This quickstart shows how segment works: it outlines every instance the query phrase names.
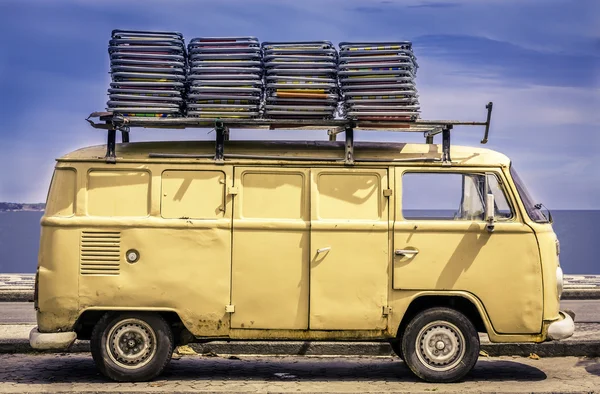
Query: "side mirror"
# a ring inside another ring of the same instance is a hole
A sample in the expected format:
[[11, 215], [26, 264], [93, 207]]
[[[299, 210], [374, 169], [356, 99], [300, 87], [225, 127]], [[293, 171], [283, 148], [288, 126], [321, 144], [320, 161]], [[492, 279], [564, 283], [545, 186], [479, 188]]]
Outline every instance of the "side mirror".
[[485, 217], [485, 219], [488, 224], [487, 223], [487, 228], [488, 232], [493, 232], [494, 230], [495, 212], [495, 206], [494, 195], [490, 193], [489, 192], [486, 196]]

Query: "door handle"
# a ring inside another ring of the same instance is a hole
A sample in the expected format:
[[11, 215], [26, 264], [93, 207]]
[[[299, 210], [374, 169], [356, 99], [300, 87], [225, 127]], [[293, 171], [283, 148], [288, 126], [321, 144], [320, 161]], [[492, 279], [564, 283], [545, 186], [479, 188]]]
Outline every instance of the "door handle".
[[331, 247], [325, 247], [323, 248], [317, 249], [317, 254], [318, 254], [330, 251], [331, 249]]
[[413, 249], [408, 250], [406, 249], [398, 249], [396, 250], [395, 251], [395, 255], [400, 256], [411, 256], [415, 255], [419, 253], [419, 250]]

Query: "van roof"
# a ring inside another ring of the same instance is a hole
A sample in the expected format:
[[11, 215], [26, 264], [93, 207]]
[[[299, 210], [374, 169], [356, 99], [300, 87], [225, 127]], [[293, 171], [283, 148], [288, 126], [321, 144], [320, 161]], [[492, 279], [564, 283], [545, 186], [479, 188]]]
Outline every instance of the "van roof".
[[[235, 160], [246, 161], [251, 158], [260, 161], [262, 156], [270, 162], [292, 160], [296, 162], [300, 159], [323, 161], [331, 157], [331, 161], [344, 160], [344, 142], [340, 141], [225, 141], [225, 157], [227, 161], [235, 162]], [[197, 163], [205, 161], [212, 162], [211, 156], [215, 151], [215, 141], [169, 141], [167, 142], [141, 142], [117, 144], [116, 149], [117, 162], [142, 162], [171, 161]], [[419, 165], [424, 163], [415, 159], [442, 160], [442, 144], [432, 144], [377, 142], [357, 142], [355, 144], [355, 160], [363, 162], [403, 162]], [[509, 158], [503, 154], [489, 149], [451, 145], [450, 151], [453, 164], [472, 166], [490, 165], [494, 166], [511, 164]], [[57, 161], [103, 161], [106, 153], [106, 145], [97, 145], [79, 149], [63, 156]], [[253, 157], [239, 157], [244, 155]]]

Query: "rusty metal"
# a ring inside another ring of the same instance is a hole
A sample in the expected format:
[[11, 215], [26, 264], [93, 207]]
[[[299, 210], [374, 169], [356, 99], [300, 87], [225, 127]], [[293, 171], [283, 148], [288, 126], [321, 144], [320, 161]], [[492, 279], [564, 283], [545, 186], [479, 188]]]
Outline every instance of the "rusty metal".
[[224, 148], [225, 134], [228, 133], [228, 129], [221, 120], [218, 120], [214, 123], [216, 135], [215, 149], [215, 153], [214, 160], [218, 162], [224, 162]]
[[337, 140], [337, 136], [338, 132], [336, 129], [329, 129], [327, 132], [328, 136], [328, 140], [331, 141], [335, 141]]
[[[443, 161], [447, 163], [451, 162], [450, 151], [450, 131], [455, 126], [485, 126], [485, 132], [481, 143], [485, 145], [488, 141], [493, 103], [489, 102], [486, 106], [487, 112], [486, 122], [450, 120], [429, 120], [399, 121], [391, 120], [381, 121], [345, 119], [229, 119], [197, 118], [145, 118], [127, 117], [109, 112], [94, 112], [86, 119], [93, 128], [108, 130], [108, 136], [106, 161], [110, 163], [116, 162], [115, 132], [119, 129], [122, 133], [122, 142], [129, 142], [129, 132], [131, 127], [152, 128], [214, 128], [216, 132], [214, 161], [223, 162], [225, 158], [224, 145], [228, 141], [231, 128], [250, 129], [295, 129], [328, 130], [329, 141], [335, 141], [338, 133], [345, 132], [345, 154], [344, 159], [347, 164], [354, 164], [354, 129], [399, 132], [423, 132], [426, 144], [432, 144], [434, 135], [442, 133]], [[97, 118], [101, 121], [96, 123], [91, 118]]]
[[129, 143], [130, 141], [130, 128], [127, 126], [123, 126], [125, 127], [120, 128], [121, 133], [121, 137], [122, 143]]
[[443, 153], [442, 157], [442, 161], [447, 163], [451, 162], [450, 149], [450, 130], [454, 127], [451, 125], [446, 125], [442, 130], [442, 149]]
[[345, 163], [349, 165], [355, 164], [354, 163], [354, 130], [351, 126], [345, 128]]
[[491, 121], [491, 117], [493, 106], [493, 102], [489, 102], [486, 106], [487, 112], [487, 118], [485, 124], [485, 128], [484, 137], [481, 141], [480, 140], [481, 144], [486, 144], [488, 141], [489, 130]]
[[106, 163], [108, 163], [112, 164], [116, 163], [116, 129], [113, 128], [108, 130], [107, 143], [107, 150], [105, 158]]
[[408, 132], [423, 132], [427, 126], [464, 125], [475, 126], [489, 126], [488, 122], [461, 121], [455, 120], [427, 120], [405, 121], [364, 121], [349, 119], [334, 119], [330, 120], [314, 119], [289, 119], [285, 120], [273, 119], [224, 119], [202, 118], [146, 118], [124, 117], [120, 115], [105, 113], [94, 113], [86, 120], [95, 128], [104, 129], [108, 128], [102, 123], [96, 123], [89, 119], [97, 116], [101, 121], [108, 121], [118, 128], [122, 126], [149, 128], [213, 128], [216, 122], [221, 122], [224, 127], [246, 129], [303, 129], [322, 130], [333, 129], [340, 130], [330, 132], [335, 134], [342, 132], [348, 127], [352, 127], [353, 129]]

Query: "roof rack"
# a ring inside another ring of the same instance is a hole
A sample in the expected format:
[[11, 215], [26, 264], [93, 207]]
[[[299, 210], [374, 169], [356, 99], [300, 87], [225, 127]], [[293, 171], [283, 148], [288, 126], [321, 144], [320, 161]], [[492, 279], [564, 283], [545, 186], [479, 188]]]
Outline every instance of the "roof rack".
[[[480, 144], [486, 144], [488, 140], [493, 103], [489, 102], [486, 106], [487, 112], [486, 122], [447, 120], [423, 120], [419, 119], [412, 121], [334, 119], [330, 120], [310, 119], [239, 119], [201, 118], [185, 117], [181, 118], [129, 117], [109, 112], [93, 112], [86, 120], [96, 129], [108, 130], [106, 163], [116, 163], [116, 132], [121, 130], [122, 142], [129, 142], [130, 129], [135, 127], [146, 128], [163, 128], [174, 129], [197, 128], [214, 128], [216, 133], [215, 146], [215, 154], [206, 157], [211, 157], [217, 162], [223, 162], [225, 157], [224, 151], [225, 143], [229, 138], [229, 129], [284, 129], [327, 130], [330, 141], [335, 141], [338, 133], [345, 133], [345, 151], [344, 160], [346, 164], [350, 165], [354, 164], [354, 130], [372, 130], [404, 132], [423, 132], [426, 144], [432, 144], [434, 135], [442, 134], [442, 162], [450, 164], [450, 132], [454, 126], [485, 126], [485, 132]], [[99, 118], [99, 123], [94, 122], [91, 118]]]

